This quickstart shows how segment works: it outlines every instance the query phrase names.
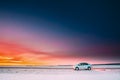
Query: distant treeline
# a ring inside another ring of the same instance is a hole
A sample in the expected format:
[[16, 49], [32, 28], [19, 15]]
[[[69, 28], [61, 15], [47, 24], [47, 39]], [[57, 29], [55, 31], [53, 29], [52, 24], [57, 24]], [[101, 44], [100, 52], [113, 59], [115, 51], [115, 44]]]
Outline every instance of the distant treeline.
[[120, 65], [120, 63], [108, 63], [106, 64], [91, 64], [94, 65]]

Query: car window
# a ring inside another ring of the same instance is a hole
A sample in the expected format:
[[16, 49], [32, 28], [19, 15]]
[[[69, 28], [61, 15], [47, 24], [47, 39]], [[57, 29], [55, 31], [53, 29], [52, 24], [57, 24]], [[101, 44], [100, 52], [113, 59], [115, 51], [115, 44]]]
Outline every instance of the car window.
[[88, 65], [88, 63], [80, 63], [80, 65]]
[[80, 63], [80, 65], [85, 65], [82, 63]]
[[83, 65], [88, 65], [88, 63], [83, 63]]

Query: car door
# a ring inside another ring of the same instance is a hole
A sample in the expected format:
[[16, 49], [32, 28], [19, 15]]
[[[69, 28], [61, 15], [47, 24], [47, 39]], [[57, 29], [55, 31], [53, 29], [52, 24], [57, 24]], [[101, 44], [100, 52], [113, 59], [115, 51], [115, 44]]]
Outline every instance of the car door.
[[82, 63], [79, 64], [79, 69], [84, 69], [84, 64]]
[[85, 63], [83, 63], [83, 68], [86, 69], [87, 69], [87, 64]]

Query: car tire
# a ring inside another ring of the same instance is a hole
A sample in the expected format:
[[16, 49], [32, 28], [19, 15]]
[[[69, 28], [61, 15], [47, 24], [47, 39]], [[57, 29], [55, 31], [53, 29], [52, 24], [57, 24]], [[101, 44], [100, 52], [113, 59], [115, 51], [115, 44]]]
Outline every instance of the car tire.
[[87, 70], [91, 70], [91, 67], [88, 67]]
[[78, 71], [79, 69], [80, 68], [76, 67], [75, 70]]

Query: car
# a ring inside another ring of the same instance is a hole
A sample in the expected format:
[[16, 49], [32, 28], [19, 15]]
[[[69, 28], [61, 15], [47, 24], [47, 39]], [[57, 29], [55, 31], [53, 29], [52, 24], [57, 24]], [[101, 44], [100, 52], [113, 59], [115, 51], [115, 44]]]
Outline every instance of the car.
[[82, 62], [84, 63], [75, 64], [77, 65], [73, 66], [74, 70], [91, 70], [92, 69], [92, 65], [88, 63]]

